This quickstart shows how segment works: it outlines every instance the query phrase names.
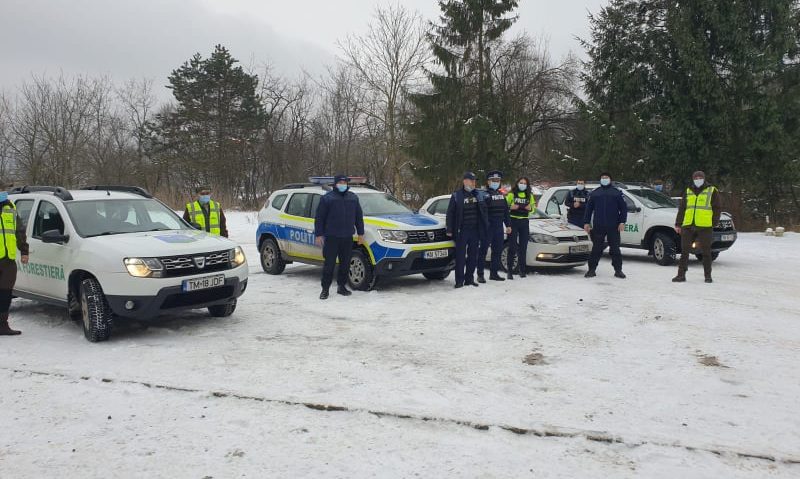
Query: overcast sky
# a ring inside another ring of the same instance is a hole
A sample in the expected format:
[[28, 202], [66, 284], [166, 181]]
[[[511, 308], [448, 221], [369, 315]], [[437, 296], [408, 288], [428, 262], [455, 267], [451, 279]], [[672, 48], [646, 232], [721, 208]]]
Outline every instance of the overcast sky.
[[[350, 34], [364, 31], [376, 6], [386, 2], [376, 0], [0, 0], [0, 89], [12, 90], [33, 73], [50, 75], [84, 73], [94, 75], [108, 75], [120, 82], [133, 77], [148, 77], [163, 85], [169, 73], [196, 52], [208, 55], [216, 43], [223, 43], [242, 63], [259, 65], [269, 61], [277, 72], [295, 76], [303, 69], [316, 73], [321, 73], [337, 53], [336, 41]], [[583, 55], [575, 36], [586, 37], [588, 33], [587, 12], [597, 12], [607, 0], [520, 0], [519, 20], [513, 31], [527, 31], [531, 36], [549, 39], [551, 54], [559, 58], [571, 51]], [[418, 11], [427, 19], [437, 20], [439, 12], [436, 0], [399, 0], [402, 5]]]

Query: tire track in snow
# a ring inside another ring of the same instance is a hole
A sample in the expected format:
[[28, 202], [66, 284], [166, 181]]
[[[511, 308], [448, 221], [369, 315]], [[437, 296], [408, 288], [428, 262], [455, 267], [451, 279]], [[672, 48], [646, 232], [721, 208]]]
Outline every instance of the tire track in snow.
[[746, 451], [725, 447], [694, 446], [677, 442], [669, 442], [649, 440], [627, 440], [623, 437], [606, 432], [558, 427], [518, 427], [506, 424], [495, 424], [445, 417], [427, 416], [423, 414], [406, 414], [389, 411], [350, 407], [339, 405], [269, 398], [226, 391], [207, 390], [134, 380], [126, 380], [85, 376], [71, 376], [63, 373], [1, 367], [0, 369], [17, 374], [22, 374], [77, 381], [97, 381], [101, 383], [135, 385], [158, 390], [206, 394], [215, 398], [250, 401], [296, 407], [303, 407], [317, 411], [331, 412], [367, 413], [378, 417], [432, 423], [440, 423], [461, 426], [483, 431], [487, 431], [493, 428], [499, 429], [523, 436], [532, 436], [542, 438], [584, 439], [593, 442], [609, 444], [618, 444], [633, 448], [646, 445], [684, 450], [690, 452], [706, 452], [722, 457], [734, 457], [765, 461], [793, 466], [800, 466], [800, 457], [792, 456], [779, 456], [761, 452]]

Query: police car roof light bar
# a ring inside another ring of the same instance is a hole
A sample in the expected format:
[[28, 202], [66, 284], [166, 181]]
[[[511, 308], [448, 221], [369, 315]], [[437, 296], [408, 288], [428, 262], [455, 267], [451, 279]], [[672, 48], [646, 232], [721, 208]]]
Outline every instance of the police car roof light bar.
[[8, 194], [22, 194], [40, 192], [46, 192], [50, 193], [64, 201], [69, 201], [73, 200], [71, 193], [66, 188], [55, 186], [46, 186], [27, 185], [20, 187], [14, 187]]

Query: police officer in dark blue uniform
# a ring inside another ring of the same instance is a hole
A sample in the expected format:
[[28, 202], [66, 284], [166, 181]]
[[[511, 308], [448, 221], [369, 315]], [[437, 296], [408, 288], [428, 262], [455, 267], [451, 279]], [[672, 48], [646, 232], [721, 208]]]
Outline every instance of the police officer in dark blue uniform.
[[474, 280], [474, 273], [477, 263], [482, 260], [480, 254], [479, 239], [488, 226], [487, 210], [484, 196], [475, 187], [476, 177], [474, 173], [468, 172], [463, 175], [463, 186], [452, 194], [446, 216], [446, 234], [455, 241], [456, 247], [455, 288], [461, 288], [465, 285], [479, 286]]
[[584, 225], [585, 231], [592, 236], [593, 246], [588, 265], [588, 271], [584, 277], [591, 278], [596, 276], [595, 272], [607, 240], [612, 260], [612, 264], [615, 271], [615, 277], [623, 279], [627, 276], [622, 272], [622, 259], [620, 247], [621, 239], [621, 233], [624, 229], [627, 218], [627, 208], [622, 191], [612, 185], [610, 175], [606, 173], [601, 173], [600, 186], [590, 194], [587, 204]]
[[352, 294], [346, 287], [349, 274], [349, 268], [353, 245], [353, 232], [357, 233], [358, 237], [357, 241], [359, 245], [364, 244], [364, 225], [363, 214], [358, 197], [349, 190], [348, 179], [347, 175], [336, 175], [334, 179], [334, 188], [321, 198], [315, 217], [315, 227], [316, 245], [323, 247], [324, 264], [322, 278], [322, 291], [319, 298], [324, 300], [329, 297], [329, 291], [338, 257], [339, 267], [337, 280], [338, 286], [337, 293], [344, 296], [348, 296]]
[[571, 224], [583, 228], [586, 208], [586, 204], [588, 200], [589, 192], [585, 189], [585, 180], [578, 180], [576, 183], [576, 188], [570, 191], [565, 198], [564, 205], [568, 208], [567, 221]]
[[511, 225], [510, 210], [505, 196], [500, 190], [503, 173], [498, 170], [492, 170], [487, 174], [488, 187], [485, 193], [488, 212], [489, 225], [488, 229], [481, 239], [481, 256], [477, 267], [479, 283], [485, 283], [484, 270], [486, 253], [491, 247], [490, 280], [499, 281], [506, 281], [499, 274], [502, 252], [504, 245], [504, 234], [511, 234]]

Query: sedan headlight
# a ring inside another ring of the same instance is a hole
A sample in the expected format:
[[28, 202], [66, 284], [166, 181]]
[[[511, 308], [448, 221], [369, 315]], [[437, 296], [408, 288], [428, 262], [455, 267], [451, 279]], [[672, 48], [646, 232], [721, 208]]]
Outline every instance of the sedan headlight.
[[406, 243], [408, 238], [407, 232], [400, 230], [386, 230], [380, 229], [379, 232], [383, 240], [387, 242], [400, 243]]
[[125, 258], [124, 263], [127, 270], [131, 276], [143, 278], [156, 277], [161, 277], [163, 273], [164, 268], [161, 262], [156, 258]]
[[530, 242], [548, 244], [553, 245], [558, 244], [558, 240], [555, 236], [544, 234], [535, 233], [531, 234], [529, 238]]
[[234, 267], [238, 267], [246, 262], [246, 258], [244, 253], [240, 246], [236, 247], [229, 252], [231, 265]]

